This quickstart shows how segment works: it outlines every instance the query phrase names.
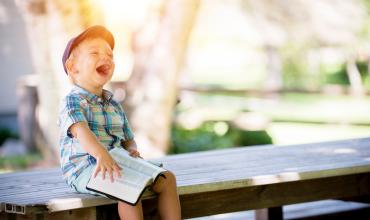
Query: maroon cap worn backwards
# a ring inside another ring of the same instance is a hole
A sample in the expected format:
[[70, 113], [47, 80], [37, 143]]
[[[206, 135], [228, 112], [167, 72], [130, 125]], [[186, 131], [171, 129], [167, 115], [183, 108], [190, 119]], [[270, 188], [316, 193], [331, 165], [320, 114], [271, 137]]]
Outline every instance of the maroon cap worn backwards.
[[97, 26], [92, 26], [88, 28], [80, 34], [69, 41], [66, 47], [62, 58], [63, 66], [65, 73], [68, 74], [65, 64], [71, 53], [73, 49], [85, 39], [88, 38], [101, 38], [105, 40], [110, 46], [112, 50], [113, 50], [115, 42], [112, 33], [104, 27], [103, 26], [95, 25]]

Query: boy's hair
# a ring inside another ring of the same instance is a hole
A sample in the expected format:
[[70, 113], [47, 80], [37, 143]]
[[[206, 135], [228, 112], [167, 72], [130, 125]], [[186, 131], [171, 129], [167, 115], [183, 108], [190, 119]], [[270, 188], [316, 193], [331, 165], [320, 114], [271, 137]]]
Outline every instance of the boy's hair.
[[66, 66], [66, 62], [70, 56], [74, 48], [75, 48], [84, 40], [91, 38], [101, 38], [106, 41], [110, 46], [112, 50], [113, 50], [115, 42], [112, 33], [104, 27], [99, 25], [95, 25], [88, 28], [80, 34], [69, 41], [65, 49], [62, 59], [63, 67], [66, 74], [68, 75], [67, 69]]

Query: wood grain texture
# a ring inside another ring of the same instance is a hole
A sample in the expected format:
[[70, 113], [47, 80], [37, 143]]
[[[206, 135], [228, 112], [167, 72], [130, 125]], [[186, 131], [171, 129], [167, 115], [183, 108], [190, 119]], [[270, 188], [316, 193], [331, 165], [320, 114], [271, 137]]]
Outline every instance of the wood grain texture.
[[[228, 149], [169, 156], [158, 159], [163, 162], [164, 167], [174, 172], [177, 178], [178, 190], [181, 199], [184, 216], [195, 216], [239, 210], [255, 209], [278, 206], [299, 202], [330, 198], [338, 198], [364, 195], [368, 195], [370, 166], [370, 138], [358, 139], [321, 143], [285, 146], [277, 146], [269, 145], [265, 146], [243, 147]], [[75, 193], [70, 189], [62, 178], [60, 168], [3, 174], [0, 175], [0, 202], [22, 205], [26, 207], [27, 212], [45, 210], [53, 212], [112, 204], [116, 202], [107, 198]], [[149, 208], [152, 204], [153, 194], [147, 193], [142, 198]], [[208, 205], [200, 212], [198, 206], [202, 207]], [[329, 192], [333, 188], [337, 190]], [[238, 201], [243, 201], [240, 205]]]
[[[224, 190], [204, 193], [200, 193], [180, 196], [181, 205], [184, 218], [188, 218], [202, 216], [247, 210], [261, 209], [267, 207], [274, 207], [304, 202], [334, 198], [338, 198], [363, 195], [370, 195], [370, 174], [355, 174], [344, 176], [291, 182], [287, 183], [280, 183], [257, 186]], [[145, 211], [145, 202], [144, 209]]]

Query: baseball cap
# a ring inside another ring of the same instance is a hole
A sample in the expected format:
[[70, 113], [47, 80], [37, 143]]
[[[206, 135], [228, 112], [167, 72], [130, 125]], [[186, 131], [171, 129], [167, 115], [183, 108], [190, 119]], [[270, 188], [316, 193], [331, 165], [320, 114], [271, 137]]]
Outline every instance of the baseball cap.
[[65, 64], [71, 53], [74, 48], [84, 40], [87, 38], [101, 38], [105, 40], [110, 46], [112, 50], [113, 50], [115, 42], [112, 33], [104, 27], [99, 25], [95, 25], [88, 28], [80, 34], [69, 41], [64, 51], [63, 58], [62, 56], [63, 67], [66, 74], [68, 74], [67, 71]]

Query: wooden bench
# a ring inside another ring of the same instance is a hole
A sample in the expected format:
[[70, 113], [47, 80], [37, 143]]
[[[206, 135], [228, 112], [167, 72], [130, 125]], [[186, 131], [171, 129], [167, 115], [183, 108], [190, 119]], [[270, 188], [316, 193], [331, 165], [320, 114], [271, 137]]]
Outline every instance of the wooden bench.
[[[228, 149], [168, 156], [160, 159], [166, 167], [177, 175], [178, 189], [180, 197], [183, 217], [187, 218], [247, 210], [256, 210], [257, 218], [282, 219], [282, 206], [290, 204], [328, 199], [361, 199], [368, 202], [370, 197], [370, 138], [310, 144], [285, 146], [275, 146], [271, 145]], [[67, 187], [61, 176], [59, 168], [25, 172], [19, 172], [0, 175], [0, 201], [2, 205], [1, 219], [82, 219], [110, 219], [115, 212], [114, 201], [106, 198], [75, 193]], [[143, 202], [146, 219], [156, 215], [156, 197], [148, 193], [143, 196]]]

